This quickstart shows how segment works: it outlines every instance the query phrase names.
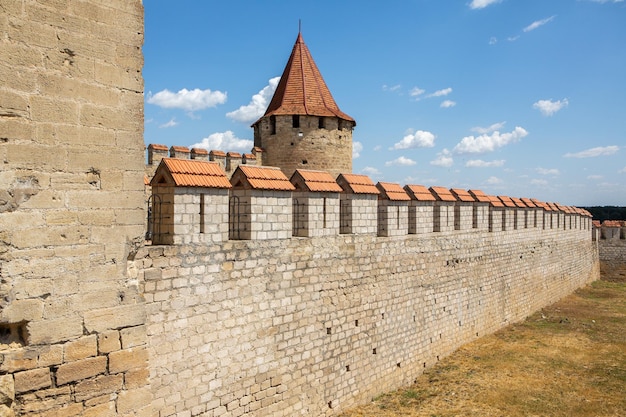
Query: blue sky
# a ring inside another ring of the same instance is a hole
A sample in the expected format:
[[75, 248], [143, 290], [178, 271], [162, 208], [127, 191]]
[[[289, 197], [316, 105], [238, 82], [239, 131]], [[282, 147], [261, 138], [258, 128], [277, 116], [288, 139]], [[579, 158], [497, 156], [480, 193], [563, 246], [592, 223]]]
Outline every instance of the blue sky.
[[251, 151], [253, 134], [250, 124], [262, 115], [286, 63], [298, 33], [298, 20], [302, 20], [302, 35], [339, 107], [355, 119], [353, 172], [367, 174], [372, 180], [482, 190], [489, 194], [536, 198], [568, 205], [626, 205], [626, 0], [451, 0], [327, 1], [175, 1], [144, 0], [145, 14], [145, 142], [244, 152]]

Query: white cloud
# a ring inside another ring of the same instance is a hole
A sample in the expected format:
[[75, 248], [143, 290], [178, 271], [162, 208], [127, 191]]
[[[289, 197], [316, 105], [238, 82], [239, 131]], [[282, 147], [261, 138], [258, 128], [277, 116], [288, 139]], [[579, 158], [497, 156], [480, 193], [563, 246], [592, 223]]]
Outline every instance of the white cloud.
[[267, 86], [260, 90], [257, 94], [253, 95], [249, 104], [239, 107], [239, 109], [227, 113], [226, 116], [232, 119], [240, 122], [249, 123], [254, 122], [262, 116], [266, 110], [278, 84], [280, 77], [275, 77], [270, 79]]
[[626, 173], [626, 165], [625, 167], [618, 171], [618, 173]]
[[414, 97], [419, 98], [423, 93], [424, 95], [425, 90], [418, 87], [413, 87], [410, 91], [409, 93], [411, 97]]
[[402, 149], [410, 149], [422, 147], [433, 147], [434, 145], [435, 135], [430, 132], [426, 131], [419, 130], [414, 133], [410, 133], [404, 136], [400, 142], [395, 143], [393, 147], [389, 149], [395, 150]]
[[472, 131], [481, 134], [485, 134], [500, 130], [501, 129], [505, 126], [506, 122], [501, 122], [493, 124], [490, 126], [485, 128], [481, 127], [474, 127], [470, 129]]
[[361, 171], [361, 173], [370, 176], [379, 176], [381, 173], [377, 168], [373, 167], [365, 166]]
[[184, 88], [176, 93], [174, 93], [166, 89], [153, 95], [148, 93], [147, 102], [163, 108], [177, 108], [192, 112], [216, 106], [225, 103], [227, 99], [227, 93], [219, 91], [213, 91], [209, 89], [203, 90], [198, 89], [188, 90]]
[[559, 170], [554, 168], [553, 169], [549, 169], [538, 167], [540, 168], [536, 168], [536, 172], [542, 175], [560, 175], [560, 171]]
[[625, 0], [591, 0], [592, 2], [601, 3], [599, 4], [610, 3], [620, 3], [624, 1]]
[[543, 115], [547, 116], [551, 116], [563, 108], [568, 106], [569, 103], [567, 97], [562, 100], [553, 101], [551, 100], [539, 100], [533, 104], [533, 108], [538, 109]]
[[472, 0], [468, 6], [472, 9], [481, 9], [486, 7], [492, 4], [495, 4], [500, 2], [503, 0]]
[[225, 152], [236, 151], [248, 152], [253, 146], [253, 142], [252, 140], [237, 138], [231, 130], [224, 132], [220, 132], [214, 133], [205, 138], [203, 138], [201, 142], [191, 145], [190, 148], [203, 148], [209, 150], [221, 150]]
[[483, 134], [477, 137], [473, 136], [464, 137], [455, 147], [453, 151], [457, 153], [480, 153], [493, 151], [510, 143], [516, 142], [528, 135], [527, 131], [521, 127], [516, 127], [512, 132], [500, 134], [497, 130], [489, 134]]
[[159, 125], [159, 128], [167, 128], [174, 127], [178, 125], [178, 121], [177, 123], [173, 117], [171, 120], [166, 123]]
[[451, 100], [444, 100], [440, 105], [441, 108], [448, 108], [456, 106], [456, 102], [455, 102]]
[[448, 87], [448, 88], [443, 89], [435, 91], [435, 92], [428, 95], [428, 97], [440, 97], [445, 96], [449, 94], [453, 91], [452, 88]]
[[468, 167], [477, 168], [481, 168], [500, 167], [504, 165], [505, 161], [505, 160], [484, 161], [482, 160], [470, 160], [466, 162], [465, 166]]
[[563, 157], [574, 158], [586, 158], [602, 156], [606, 156], [614, 154], [619, 151], [619, 146], [608, 146], [604, 147], [597, 147], [588, 149], [580, 152], [574, 153], [566, 153]]
[[498, 41], [496, 37], [491, 37], [488, 42], [489, 45], [493, 45], [497, 44]]
[[531, 180], [531, 182], [532, 185], [540, 186], [544, 187], [548, 185], [548, 181], [543, 179], [535, 179]]
[[416, 162], [410, 159], [403, 156], [401, 156], [396, 159], [391, 161], [387, 161], [384, 166], [411, 166], [416, 164]]
[[551, 17], [536, 21], [532, 23], [523, 29], [523, 32], [529, 32], [538, 28], [552, 21], [557, 16], [551, 16]]
[[599, 180], [605, 178], [601, 175], [590, 175], [586, 177], [588, 178], [587, 179], [595, 180]]
[[357, 141], [353, 141], [352, 148], [352, 158], [355, 159], [359, 158], [360, 157], [360, 153], [363, 149], [363, 147], [362, 143]]
[[507, 38], [507, 41], [512, 42], [513, 42], [519, 39], [521, 37], [518, 35], [516, 36], [512, 36]]
[[452, 166], [454, 162], [450, 152], [446, 149], [443, 149], [443, 151], [437, 154], [437, 158], [429, 163], [432, 165], [444, 167], [448, 167]]
[[495, 184], [499, 184], [503, 182], [501, 179], [494, 176], [490, 176], [486, 181], [487, 184], [491, 184], [491, 185]]
[[387, 91], [394, 92], [400, 89], [402, 85], [398, 84], [391, 86], [385, 85], [382, 86], [383, 91]]

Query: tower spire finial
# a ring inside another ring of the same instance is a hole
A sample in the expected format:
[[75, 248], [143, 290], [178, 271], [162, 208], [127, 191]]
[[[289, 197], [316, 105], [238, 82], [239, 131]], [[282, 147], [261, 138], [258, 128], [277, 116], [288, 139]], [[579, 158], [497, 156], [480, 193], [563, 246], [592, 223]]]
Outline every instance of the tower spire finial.
[[299, 19], [299, 24], [298, 33], [301, 34], [301, 19]]

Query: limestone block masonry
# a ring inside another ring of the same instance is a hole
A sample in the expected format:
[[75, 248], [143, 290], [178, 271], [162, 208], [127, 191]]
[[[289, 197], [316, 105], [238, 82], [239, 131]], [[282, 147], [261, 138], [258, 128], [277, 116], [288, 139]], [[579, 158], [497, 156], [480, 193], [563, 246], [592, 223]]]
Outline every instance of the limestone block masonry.
[[186, 410], [192, 415], [213, 416], [333, 416], [346, 408], [413, 381], [416, 376], [461, 345], [521, 319], [598, 278], [598, 252], [589, 230], [562, 230], [525, 229], [505, 232], [468, 231], [387, 237], [371, 235], [349, 235], [258, 241], [232, 241], [218, 245], [142, 247], [130, 266], [137, 271], [147, 305], [147, 329], [154, 407], [165, 417]]
[[127, 270], [127, 257], [143, 243], [144, 226], [143, 87], [142, 74], [143, 8], [140, 0], [1, 0], [0, 13], [0, 161], [0, 341], [0, 416], [41, 416], [152, 416], [152, 395], [148, 381], [148, 360], [145, 305], [132, 272]]

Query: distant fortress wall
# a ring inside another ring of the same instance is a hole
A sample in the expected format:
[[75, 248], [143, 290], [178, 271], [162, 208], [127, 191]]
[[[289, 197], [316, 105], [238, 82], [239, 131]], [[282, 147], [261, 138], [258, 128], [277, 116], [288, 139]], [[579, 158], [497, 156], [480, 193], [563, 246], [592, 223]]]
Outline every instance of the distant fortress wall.
[[602, 272], [612, 275], [619, 274], [626, 277], [626, 221], [607, 220], [601, 223], [598, 221], [594, 221], [594, 236], [598, 237], [600, 263]]

